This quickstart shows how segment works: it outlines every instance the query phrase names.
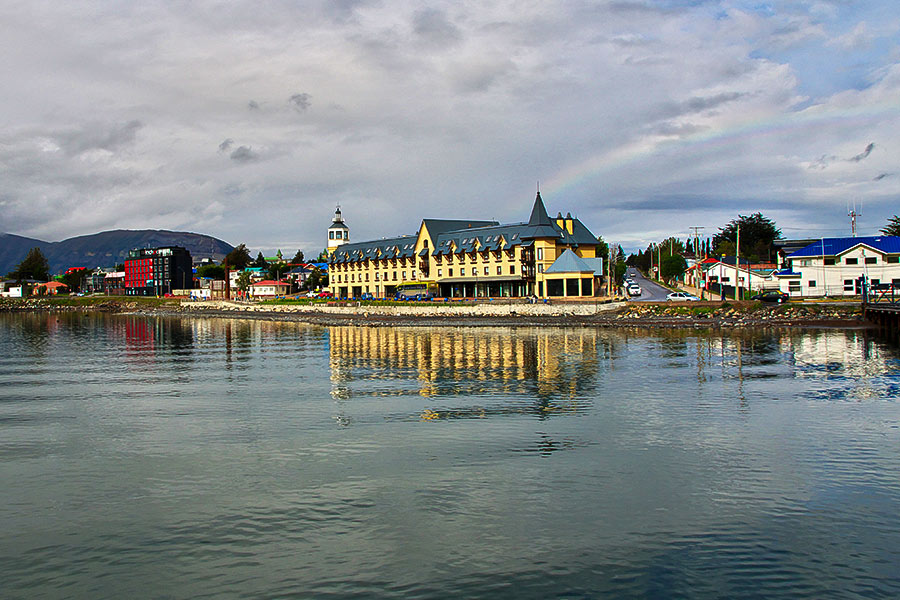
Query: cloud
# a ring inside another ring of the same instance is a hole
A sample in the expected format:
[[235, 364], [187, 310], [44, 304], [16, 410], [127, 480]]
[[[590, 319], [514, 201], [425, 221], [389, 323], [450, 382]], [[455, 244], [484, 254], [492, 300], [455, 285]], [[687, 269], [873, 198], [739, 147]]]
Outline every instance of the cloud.
[[298, 112], [303, 112], [307, 110], [310, 106], [311, 95], [304, 93], [297, 93], [290, 97], [289, 101], [294, 107]]
[[880, 174], [874, 177], [872, 181], [880, 181], [884, 179], [893, 175], [892, 173], [880, 173]]
[[71, 156], [92, 150], [104, 150], [112, 152], [134, 142], [137, 133], [144, 125], [138, 120], [131, 120], [124, 123], [111, 124], [91, 123], [77, 129], [60, 132], [52, 136], [61, 148]]
[[248, 146], [240, 146], [230, 153], [230, 158], [233, 160], [239, 162], [251, 162], [259, 159], [259, 155], [251, 150], [253, 149]]
[[[549, 210], [575, 213], [606, 239], [640, 239], [697, 225], [713, 231], [737, 215], [776, 209], [780, 226], [828, 225], [831, 211], [843, 227], [842, 207], [847, 196], [886, 206], [900, 195], [900, 180], [891, 161], [900, 145], [900, 65], [883, 16], [895, 8], [888, 0], [859, 3], [752, 3], [741, 0], [617, 0], [589, 3], [386, 3], [380, 0], [274, 4], [264, 11], [244, 0], [215, 5], [201, 3], [79, 6], [36, 0], [0, 8], [0, 35], [4, 41], [4, 94], [0, 95], [0, 199], [0, 229], [50, 240], [115, 227], [209, 225], [209, 232], [231, 242], [270, 247], [266, 240], [297, 237], [305, 252], [317, 254], [335, 202], [341, 203], [357, 241], [415, 230], [420, 218], [495, 217], [505, 222], [527, 219], [537, 178]], [[202, 207], [216, 205], [229, 219], [202, 216]]]
[[870, 155], [872, 151], [875, 147], [875, 143], [869, 143], [866, 147], [863, 152], [852, 157], [848, 160], [852, 162], [860, 162], [865, 159]]
[[419, 11], [414, 14], [412, 22], [414, 33], [423, 41], [430, 45], [445, 47], [456, 44], [462, 37], [459, 29], [449, 21], [445, 13], [439, 9], [427, 8]]
[[845, 51], [858, 50], [863, 49], [868, 46], [874, 41], [875, 36], [869, 31], [866, 22], [860, 22], [850, 31], [842, 35], [833, 38], [828, 41], [828, 45], [837, 47]]

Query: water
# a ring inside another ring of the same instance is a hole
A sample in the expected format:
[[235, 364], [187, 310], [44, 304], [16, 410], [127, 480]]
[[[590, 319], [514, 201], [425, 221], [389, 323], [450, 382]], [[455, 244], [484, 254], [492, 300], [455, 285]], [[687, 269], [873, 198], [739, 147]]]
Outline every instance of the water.
[[602, 598], [894, 598], [900, 596], [900, 428], [898, 351], [861, 332], [698, 333], [536, 329], [321, 328], [292, 323], [207, 319], [188, 320], [100, 315], [5, 315], [0, 323], [0, 598]]

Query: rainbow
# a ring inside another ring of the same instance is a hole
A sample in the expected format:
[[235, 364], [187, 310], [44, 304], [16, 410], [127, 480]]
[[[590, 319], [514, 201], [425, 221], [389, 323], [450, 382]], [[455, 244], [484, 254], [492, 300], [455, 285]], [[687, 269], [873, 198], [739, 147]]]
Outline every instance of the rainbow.
[[900, 106], [896, 103], [883, 103], [866, 105], [853, 109], [827, 109], [820, 105], [815, 105], [798, 112], [784, 113], [765, 120], [745, 120], [727, 128], [713, 129], [676, 139], [670, 136], [647, 136], [606, 152], [589, 157], [579, 163], [568, 166], [541, 183], [543, 189], [553, 195], [561, 195], [599, 176], [652, 156], [671, 154], [689, 149], [706, 153], [735, 144], [740, 140], [792, 134], [805, 129], [818, 128], [831, 124], [862, 126], [877, 123], [885, 117], [900, 114]]

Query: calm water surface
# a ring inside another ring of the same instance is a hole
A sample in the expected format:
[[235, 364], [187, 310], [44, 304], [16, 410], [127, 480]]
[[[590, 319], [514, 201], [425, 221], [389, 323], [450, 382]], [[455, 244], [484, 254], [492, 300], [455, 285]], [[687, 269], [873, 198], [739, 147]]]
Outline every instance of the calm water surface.
[[0, 598], [600, 598], [900, 598], [900, 367], [897, 350], [862, 332], [697, 333], [538, 329], [320, 328], [291, 323], [205, 319], [188, 320], [100, 315], [0, 315]]

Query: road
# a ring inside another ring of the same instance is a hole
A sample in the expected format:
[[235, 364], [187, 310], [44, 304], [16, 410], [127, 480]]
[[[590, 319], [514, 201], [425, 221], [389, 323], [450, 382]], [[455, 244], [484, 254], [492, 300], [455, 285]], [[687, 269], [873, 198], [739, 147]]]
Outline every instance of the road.
[[639, 285], [642, 290], [642, 295], [630, 297], [628, 301], [643, 302], [662, 302], [666, 301], [666, 296], [672, 291], [644, 277], [640, 272], [633, 268], [629, 268], [625, 276], [631, 276], [634, 281]]

